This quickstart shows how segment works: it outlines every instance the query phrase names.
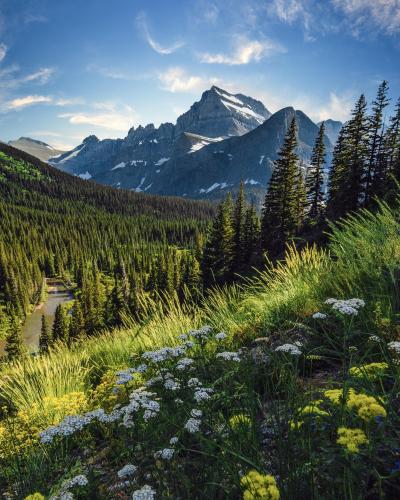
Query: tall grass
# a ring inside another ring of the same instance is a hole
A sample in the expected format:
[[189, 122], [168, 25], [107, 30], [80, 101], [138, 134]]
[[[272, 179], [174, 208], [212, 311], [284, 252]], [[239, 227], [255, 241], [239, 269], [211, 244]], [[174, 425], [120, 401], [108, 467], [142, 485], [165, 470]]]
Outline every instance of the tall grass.
[[0, 377], [0, 393], [3, 400], [12, 402], [16, 408], [28, 407], [33, 402], [39, 402], [46, 396], [61, 396], [68, 392], [88, 389], [91, 382], [96, 382], [105, 371], [128, 365], [130, 358], [142, 351], [176, 343], [179, 334], [208, 322], [215, 328], [225, 330], [238, 339], [266, 335], [316, 311], [328, 296], [344, 297], [357, 296], [378, 304], [384, 313], [393, 315], [399, 308], [399, 298], [396, 292], [400, 266], [400, 236], [398, 232], [397, 211], [382, 204], [377, 214], [364, 211], [332, 228], [331, 243], [326, 251], [308, 247], [299, 252], [293, 247], [288, 248], [285, 261], [261, 273], [250, 282], [242, 286], [236, 285], [212, 291], [200, 308], [189, 301], [182, 305], [174, 296], [159, 302], [147, 301], [145, 319], [140, 325], [131, 318], [125, 318], [125, 327], [82, 342], [72, 349], [60, 346], [46, 356], [25, 359], [9, 367]]

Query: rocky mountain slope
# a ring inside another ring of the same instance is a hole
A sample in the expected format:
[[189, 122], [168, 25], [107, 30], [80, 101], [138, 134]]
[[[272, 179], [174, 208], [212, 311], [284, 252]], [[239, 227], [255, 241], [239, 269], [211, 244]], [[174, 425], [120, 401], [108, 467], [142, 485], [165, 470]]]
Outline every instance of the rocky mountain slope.
[[[298, 154], [306, 166], [310, 158], [312, 149], [319, 127], [303, 113], [292, 108], [285, 108], [272, 115], [261, 102], [240, 94], [233, 95], [215, 86], [203, 93], [200, 100], [192, 105], [188, 111], [179, 117], [176, 124], [165, 123], [156, 129], [152, 123], [145, 127], [131, 128], [124, 139], [100, 141], [96, 136], [89, 136], [73, 150], [48, 161], [56, 167], [85, 179], [93, 179], [100, 183], [142, 192], [200, 198], [220, 198], [228, 190], [235, 191], [243, 179], [256, 202], [260, 202], [266, 189], [273, 165], [291, 119], [296, 112], [299, 140]], [[333, 147], [332, 143], [327, 135], [326, 142], [328, 164]]]
[[49, 145], [44, 142], [27, 137], [21, 137], [17, 140], [9, 141], [8, 144], [37, 158], [43, 161], [48, 161], [52, 157], [59, 155], [64, 154], [64, 151], [58, 150]]

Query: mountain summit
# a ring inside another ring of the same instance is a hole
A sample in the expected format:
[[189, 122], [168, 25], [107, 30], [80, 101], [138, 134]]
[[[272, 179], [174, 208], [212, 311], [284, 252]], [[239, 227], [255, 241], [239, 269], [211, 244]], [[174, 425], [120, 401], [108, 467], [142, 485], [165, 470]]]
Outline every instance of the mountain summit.
[[[298, 155], [305, 164], [310, 160], [312, 148], [319, 129], [303, 112], [285, 108], [272, 115], [261, 102], [241, 94], [232, 94], [214, 85], [202, 94], [201, 98], [191, 106], [189, 110], [178, 118], [176, 124], [164, 123], [157, 128], [152, 124], [131, 128], [124, 139], [100, 140], [95, 136], [89, 136], [73, 150], [49, 160], [52, 165], [85, 179], [92, 179], [100, 183], [128, 189], [138, 192], [184, 196], [195, 198], [220, 198], [229, 190], [236, 190], [242, 178], [247, 185], [247, 192], [253, 194], [258, 203], [264, 194], [276, 157], [292, 118], [296, 114], [299, 140]], [[328, 158], [333, 145], [326, 136]]]

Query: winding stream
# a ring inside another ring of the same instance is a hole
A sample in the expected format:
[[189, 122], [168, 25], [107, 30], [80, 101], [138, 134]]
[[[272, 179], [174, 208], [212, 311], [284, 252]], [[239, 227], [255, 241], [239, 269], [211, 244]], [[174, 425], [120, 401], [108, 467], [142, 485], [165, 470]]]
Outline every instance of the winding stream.
[[[55, 312], [58, 305], [70, 301], [73, 297], [72, 293], [64, 286], [63, 282], [56, 279], [46, 279], [47, 291], [47, 297], [45, 301], [37, 306], [35, 310], [28, 316], [22, 327], [22, 335], [29, 352], [35, 352], [38, 348], [39, 340], [41, 329], [41, 320], [43, 314], [46, 317], [48, 324], [51, 330], [54, 320]], [[4, 353], [5, 340], [0, 338], [0, 356]]]

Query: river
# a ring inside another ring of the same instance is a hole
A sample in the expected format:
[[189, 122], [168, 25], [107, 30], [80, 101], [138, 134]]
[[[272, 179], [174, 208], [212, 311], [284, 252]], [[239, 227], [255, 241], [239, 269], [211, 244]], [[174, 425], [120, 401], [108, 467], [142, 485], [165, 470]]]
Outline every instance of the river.
[[[41, 329], [41, 320], [43, 314], [46, 317], [50, 330], [54, 321], [55, 312], [58, 305], [70, 301], [73, 297], [71, 292], [64, 286], [63, 282], [56, 279], [46, 279], [47, 291], [47, 297], [45, 301], [37, 306], [33, 312], [28, 316], [22, 327], [22, 335], [29, 352], [37, 351]], [[0, 356], [4, 353], [5, 340], [0, 338]]]

